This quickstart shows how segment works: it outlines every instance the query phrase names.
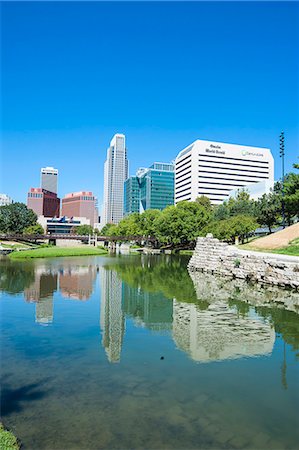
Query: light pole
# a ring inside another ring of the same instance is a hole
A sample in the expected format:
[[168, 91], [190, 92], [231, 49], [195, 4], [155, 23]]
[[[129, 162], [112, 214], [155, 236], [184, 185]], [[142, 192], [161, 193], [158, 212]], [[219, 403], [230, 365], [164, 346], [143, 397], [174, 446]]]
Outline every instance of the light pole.
[[280, 135], [280, 156], [282, 159], [282, 212], [283, 224], [283, 228], [285, 228], [285, 214], [284, 195], [284, 160], [285, 152], [284, 135], [284, 131], [282, 131]]

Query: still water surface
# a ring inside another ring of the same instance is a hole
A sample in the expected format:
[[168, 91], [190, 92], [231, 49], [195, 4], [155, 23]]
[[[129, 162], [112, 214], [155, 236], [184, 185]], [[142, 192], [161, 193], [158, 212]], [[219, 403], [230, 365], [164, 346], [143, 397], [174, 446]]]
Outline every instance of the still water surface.
[[243, 302], [234, 286], [216, 290], [208, 276], [190, 277], [186, 267], [189, 258], [129, 256], [116, 257], [97, 257], [63, 258], [23, 262], [12, 262], [5, 258], [0, 261], [1, 305], [1, 356], [2, 420], [21, 440], [26, 450], [152, 449], [297, 449], [299, 440], [298, 403], [298, 378], [299, 322], [297, 313], [273, 306], [254, 306]]

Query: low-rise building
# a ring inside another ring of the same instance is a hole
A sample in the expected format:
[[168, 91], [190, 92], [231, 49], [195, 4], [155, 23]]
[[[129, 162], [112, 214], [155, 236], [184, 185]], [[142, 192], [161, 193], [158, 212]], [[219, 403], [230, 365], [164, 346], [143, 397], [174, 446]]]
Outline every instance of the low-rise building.
[[98, 223], [98, 217], [97, 200], [91, 191], [81, 191], [67, 194], [62, 200], [62, 216], [73, 217], [84, 217], [89, 220], [91, 226], [94, 226], [95, 223]]
[[0, 193], [0, 206], [5, 206], [13, 203], [12, 199], [6, 194], [2, 193]]
[[60, 199], [58, 198], [56, 193], [48, 191], [42, 188], [30, 188], [27, 198], [27, 207], [35, 212], [38, 216], [53, 217], [59, 217], [60, 213]]
[[90, 220], [83, 217], [75, 217], [69, 218], [64, 216], [55, 218], [49, 218], [42, 216], [38, 216], [38, 222], [44, 229], [46, 234], [72, 234], [75, 232], [75, 228], [81, 225], [90, 225]]

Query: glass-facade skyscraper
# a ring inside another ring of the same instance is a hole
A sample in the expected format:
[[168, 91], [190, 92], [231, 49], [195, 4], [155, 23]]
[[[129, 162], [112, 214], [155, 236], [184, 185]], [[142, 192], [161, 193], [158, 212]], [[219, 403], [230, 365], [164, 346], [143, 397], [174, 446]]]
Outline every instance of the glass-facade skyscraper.
[[137, 176], [131, 176], [125, 181], [124, 188], [124, 214], [127, 215], [136, 212], [138, 213], [140, 210], [140, 191], [139, 184]]
[[148, 209], [157, 209], [162, 210], [166, 207], [174, 204], [174, 165], [170, 163], [158, 163], [156, 162], [148, 168], [142, 168], [138, 170], [136, 176], [128, 179], [125, 184], [125, 216], [134, 212], [142, 212]]
[[104, 167], [104, 189], [103, 210], [102, 214], [103, 218], [102, 224], [105, 225], [108, 223], [118, 224], [123, 217], [124, 211], [124, 183], [128, 176], [128, 167], [127, 152], [125, 142], [125, 136], [122, 134], [116, 134], [112, 139], [109, 147], [107, 151], [107, 158]]

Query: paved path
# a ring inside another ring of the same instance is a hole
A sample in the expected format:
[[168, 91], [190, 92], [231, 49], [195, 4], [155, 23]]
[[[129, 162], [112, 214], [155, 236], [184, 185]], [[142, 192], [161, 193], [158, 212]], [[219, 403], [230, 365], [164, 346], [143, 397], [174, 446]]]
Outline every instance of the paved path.
[[270, 253], [257, 251], [243, 250], [236, 247], [235, 246], [236, 251], [244, 255], [249, 254], [247, 255], [252, 255], [256, 256], [260, 255], [263, 258], [272, 259], [278, 261], [285, 262], [298, 263], [299, 265], [299, 258], [298, 256], [294, 256], [281, 254]]

